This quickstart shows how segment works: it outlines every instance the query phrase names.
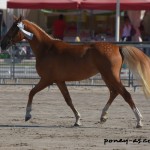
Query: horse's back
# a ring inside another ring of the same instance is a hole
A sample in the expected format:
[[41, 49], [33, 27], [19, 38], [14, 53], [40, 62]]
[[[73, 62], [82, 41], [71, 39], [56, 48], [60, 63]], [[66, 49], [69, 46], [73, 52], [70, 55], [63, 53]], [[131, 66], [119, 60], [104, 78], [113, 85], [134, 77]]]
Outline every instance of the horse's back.
[[55, 41], [54, 44], [54, 50], [59, 54], [66, 54], [77, 57], [81, 57], [84, 56], [91, 47], [90, 44], [81, 44], [77, 45], [68, 43], [61, 41]]
[[82, 61], [82, 60], [86, 60], [87, 64], [91, 64], [91, 63], [95, 65], [104, 66], [110, 67], [108, 65], [112, 66], [113, 64], [117, 65], [117, 64], [121, 66], [122, 64], [123, 59], [120, 52], [120, 47], [114, 44], [106, 42], [98, 42], [86, 44], [75, 45], [67, 43], [60, 41], [56, 41], [55, 44], [54, 49], [61, 58], [66, 57], [64, 58], [68, 57], [67, 60], [74, 58], [74, 57]]

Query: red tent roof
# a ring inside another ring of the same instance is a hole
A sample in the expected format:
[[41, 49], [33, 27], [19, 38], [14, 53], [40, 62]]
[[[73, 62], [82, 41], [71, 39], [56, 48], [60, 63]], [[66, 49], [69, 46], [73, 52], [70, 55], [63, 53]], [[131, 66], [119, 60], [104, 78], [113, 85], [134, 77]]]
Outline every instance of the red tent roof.
[[[107, 10], [116, 10], [116, 4], [117, 0], [82, 0], [80, 4], [80, 6], [81, 10], [82, 8], [87, 9], [92, 9]], [[120, 0], [120, 9], [125, 10], [150, 10], [150, 0]]]
[[[7, 7], [10, 8], [20, 8], [37, 9], [79, 9], [77, 8], [84, 9], [91, 9], [108, 10], [116, 10], [116, 1], [118, 0], [8, 0], [7, 3]], [[123, 10], [150, 10], [150, 0], [120, 0], [120, 8]]]
[[7, 8], [21, 8], [26, 9], [24, 8], [33, 9], [77, 9], [79, 4], [78, 0], [8, 0], [7, 3]]

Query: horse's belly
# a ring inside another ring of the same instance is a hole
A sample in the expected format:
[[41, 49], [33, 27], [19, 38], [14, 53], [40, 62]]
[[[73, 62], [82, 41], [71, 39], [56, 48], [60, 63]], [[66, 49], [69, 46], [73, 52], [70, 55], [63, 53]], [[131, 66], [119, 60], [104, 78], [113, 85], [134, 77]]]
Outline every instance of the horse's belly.
[[80, 67], [82, 68], [78, 67], [73, 67], [69, 69], [65, 68], [61, 75], [60, 73], [59, 75], [58, 80], [67, 81], [77, 81], [86, 79], [98, 73], [98, 70], [96, 68], [92, 67], [87, 67], [85, 66], [84, 68]]
[[91, 59], [87, 58], [83, 59], [81, 58], [73, 59], [69, 58], [63, 59], [60, 56], [57, 60], [55, 57], [55, 60], [49, 59], [50, 60], [47, 64], [46, 59], [43, 60], [43, 64], [41, 61], [39, 66], [39, 63], [37, 66], [37, 71], [40, 77], [42, 78], [46, 78], [52, 81], [52, 82], [69, 81], [77, 81], [81, 80], [86, 79], [98, 73], [98, 71], [95, 65]]

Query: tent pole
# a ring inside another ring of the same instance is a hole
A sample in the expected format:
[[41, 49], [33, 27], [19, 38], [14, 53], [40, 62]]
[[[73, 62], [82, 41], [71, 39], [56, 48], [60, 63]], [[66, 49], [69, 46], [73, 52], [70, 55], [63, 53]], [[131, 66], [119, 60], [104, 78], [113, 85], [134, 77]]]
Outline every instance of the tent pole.
[[78, 13], [77, 17], [78, 15], [77, 20], [77, 36], [80, 36], [81, 28], [81, 17], [82, 11], [81, 10], [77, 10], [77, 15]]
[[116, 0], [116, 27], [115, 40], [117, 42], [119, 42], [119, 38], [120, 34], [119, 36], [120, 30], [120, 0]]

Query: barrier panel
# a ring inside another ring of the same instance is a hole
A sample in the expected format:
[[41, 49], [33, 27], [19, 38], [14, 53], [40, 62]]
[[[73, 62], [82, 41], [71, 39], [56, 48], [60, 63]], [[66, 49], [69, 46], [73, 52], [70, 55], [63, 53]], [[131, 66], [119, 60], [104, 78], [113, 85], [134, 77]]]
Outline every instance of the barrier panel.
[[[10, 60], [1, 59], [0, 62], [0, 78], [1, 84], [21, 84], [19, 85], [26, 84], [32, 84], [30, 85], [36, 84], [40, 77], [38, 75], [35, 68], [35, 59], [30, 60], [24, 59], [21, 62], [17, 61], [17, 63]], [[66, 83], [69, 85], [73, 85], [88, 86], [105, 86], [105, 84], [102, 79], [100, 75], [101, 74], [98, 74], [88, 79], [80, 81], [70, 82]], [[129, 70], [127, 69], [122, 68], [121, 71], [121, 78], [126, 85], [127, 86], [129, 86]], [[12, 62], [14, 63], [11, 63]]]
[[[37, 73], [35, 67], [35, 58], [32, 53], [31, 50], [31, 49], [29, 49], [29, 45], [26, 43], [21, 43], [9, 50], [10, 53], [8, 57], [0, 57], [0, 84], [15, 85], [36, 85], [40, 78]], [[80, 81], [68, 82], [67, 81], [67, 85], [74, 86], [105, 86], [105, 84], [100, 75], [101, 74], [98, 74], [88, 79]], [[128, 87], [131, 86], [135, 88], [136, 90], [136, 87], [140, 86], [140, 85], [130, 71], [125, 64], [123, 64], [120, 75], [122, 81], [124, 85]], [[143, 50], [147, 50], [146, 51], [149, 56], [150, 48], [150, 43], [132, 43], [134, 42], [127, 43], [122, 43], [120, 42], [115, 44], [124, 45], [132, 45], [137, 47]], [[28, 53], [22, 52], [20, 52], [20, 48], [27, 46], [29, 51], [30, 50], [30, 53], [28, 50]], [[19, 54], [18, 51], [16, 53], [16, 48], [19, 49]]]

